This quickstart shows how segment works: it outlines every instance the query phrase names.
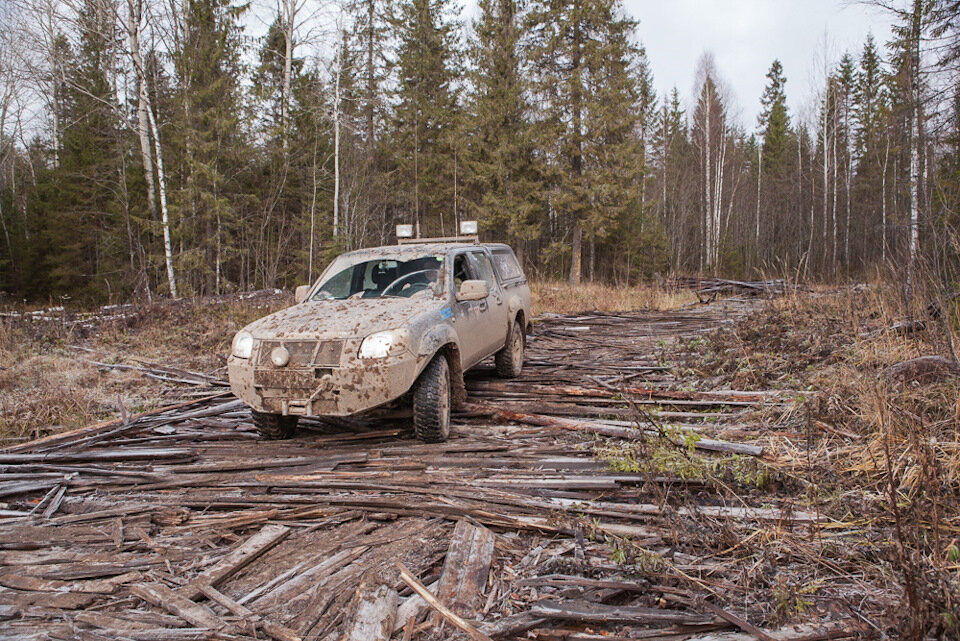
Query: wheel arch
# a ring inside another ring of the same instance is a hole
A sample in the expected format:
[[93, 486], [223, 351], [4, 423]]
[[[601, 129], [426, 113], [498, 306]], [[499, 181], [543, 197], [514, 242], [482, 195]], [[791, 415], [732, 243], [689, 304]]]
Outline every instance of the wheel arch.
[[433, 358], [438, 356], [442, 356], [447, 360], [449, 371], [451, 387], [451, 399], [453, 407], [461, 407], [466, 401], [467, 396], [465, 387], [464, 374], [461, 355], [459, 346], [455, 342], [450, 342], [443, 345], [438, 349]]

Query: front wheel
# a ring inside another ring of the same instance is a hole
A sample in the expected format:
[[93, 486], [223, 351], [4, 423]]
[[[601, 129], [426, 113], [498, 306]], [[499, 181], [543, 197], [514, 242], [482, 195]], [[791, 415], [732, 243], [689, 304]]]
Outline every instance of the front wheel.
[[522, 328], [519, 322], [515, 321], [512, 326], [510, 334], [507, 338], [506, 345], [499, 351], [495, 355], [495, 366], [498, 376], [505, 378], [515, 378], [521, 374], [524, 356], [524, 337]]
[[415, 384], [413, 392], [413, 417], [415, 432], [418, 439], [428, 443], [438, 443], [447, 440], [450, 430], [451, 394], [449, 367], [445, 357], [438, 354], [426, 367]]
[[299, 416], [286, 416], [278, 414], [266, 413], [259, 412], [251, 410], [254, 426], [262, 438], [269, 440], [276, 440], [289, 439], [294, 435]]

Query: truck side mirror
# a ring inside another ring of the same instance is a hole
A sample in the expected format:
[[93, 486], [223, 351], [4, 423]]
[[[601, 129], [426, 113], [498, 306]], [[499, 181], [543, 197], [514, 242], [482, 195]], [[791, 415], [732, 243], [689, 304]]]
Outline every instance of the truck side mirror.
[[310, 287], [309, 285], [301, 285], [296, 288], [295, 293], [295, 301], [297, 305], [307, 299], [306, 298], [309, 291]]
[[489, 295], [489, 291], [487, 282], [483, 280], [467, 280], [462, 282], [456, 297], [458, 301], [474, 301], [486, 299]]

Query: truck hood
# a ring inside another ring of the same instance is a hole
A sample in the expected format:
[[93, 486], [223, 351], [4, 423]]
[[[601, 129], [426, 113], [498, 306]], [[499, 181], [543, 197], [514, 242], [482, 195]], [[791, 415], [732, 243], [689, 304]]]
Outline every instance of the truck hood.
[[307, 301], [259, 319], [245, 328], [256, 340], [272, 340], [362, 338], [374, 332], [399, 328], [405, 326], [408, 320], [417, 314], [440, 309], [447, 303], [439, 298], [412, 298], [390, 297], [373, 299]]

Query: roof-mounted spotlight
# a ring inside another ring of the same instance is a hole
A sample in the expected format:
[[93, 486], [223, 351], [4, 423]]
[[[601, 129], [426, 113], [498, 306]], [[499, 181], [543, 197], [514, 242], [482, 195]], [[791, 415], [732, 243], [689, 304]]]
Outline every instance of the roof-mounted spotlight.
[[413, 225], [409, 224], [398, 224], [396, 227], [396, 235], [398, 239], [408, 239], [413, 237]]
[[460, 234], [464, 236], [474, 236], [478, 234], [478, 225], [477, 221], [473, 220], [474, 221], [460, 221]]

